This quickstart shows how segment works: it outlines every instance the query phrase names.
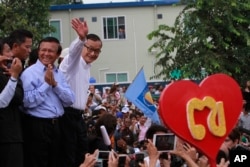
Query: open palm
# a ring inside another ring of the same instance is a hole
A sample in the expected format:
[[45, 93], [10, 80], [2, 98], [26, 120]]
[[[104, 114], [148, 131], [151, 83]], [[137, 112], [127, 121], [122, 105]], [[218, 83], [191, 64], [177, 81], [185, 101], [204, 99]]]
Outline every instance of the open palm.
[[85, 39], [85, 38], [88, 33], [88, 27], [86, 21], [81, 22], [78, 18], [76, 18], [71, 21], [72, 27], [76, 32], [80, 38], [81, 40]]

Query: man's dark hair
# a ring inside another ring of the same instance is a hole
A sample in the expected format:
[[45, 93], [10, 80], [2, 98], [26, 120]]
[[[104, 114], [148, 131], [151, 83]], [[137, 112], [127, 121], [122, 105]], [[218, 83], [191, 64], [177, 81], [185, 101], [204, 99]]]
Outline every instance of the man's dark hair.
[[129, 116], [130, 119], [135, 118], [136, 118], [136, 115], [133, 113], [132, 112]]
[[21, 44], [25, 42], [26, 38], [33, 38], [33, 34], [29, 31], [24, 29], [16, 29], [18, 30], [14, 30], [13, 33], [12, 31], [8, 38], [8, 43], [11, 49], [12, 49], [14, 43]]
[[147, 131], [145, 135], [146, 138], [149, 139], [153, 139], [154, 134], [158, 133], [156, 132], [161, 132], [168, 133], [168, 129], [163, 126], [154, 124], [155, 125], [150, 126]]
[[102, 137], [102, 134], [100, 128], [103, 124], [104, 125], [107, 131], [108, 135], [110, 135], [114, 133], [116, 127], [117, 121], [116, 117], [111, 114], [110, 114], [106, 113], [108, 114], [103, 114], [97, 121], [95, 125], [96, 133], [98, 137]]
[[240, 141], [240, 140], [241, 135], [240, 132], [238, 128], [234, 128], [230, 133], [228, 137], [234, 142], [237, 140]]
[[85, 37], [89, 40], [96, 41], [101, 41], [100, 37], [98, 35], [94, 34], [89, 34]]
[[137, 111], [135, 111], [134, 115], [135, 113], [136, 117], [138, 116], [141, 117], [145, 115], [141, 112]]
[[44, 38], [40, 41], [38, 47], [38, 51], [40, 48], [40, 46], [42, 42], [54, 42], [58, 44], [58, 47], [57, 54], [60, 55], [62, 50], [62, 47], [59, 40], [57, 38], [53, 37], [46, 37]]
[[37, 49], [33, 49], [30, 54], [29, 56], [28, 65], [29, 66], [36, 63], [36, 62], [38, 58], [38, 49], [36, 48]]

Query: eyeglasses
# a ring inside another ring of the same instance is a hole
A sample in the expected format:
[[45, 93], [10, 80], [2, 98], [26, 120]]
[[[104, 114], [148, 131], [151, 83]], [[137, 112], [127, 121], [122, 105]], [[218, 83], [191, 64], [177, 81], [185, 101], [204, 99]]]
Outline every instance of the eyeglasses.
[[84, 46], [85, 47], [87, 48], [87, 52], [91, 53], [94, 52], [96, 54], [100, 54], [101, 50], [99, 49], [94, 49], [89, 46], [88, 47], [85, 43]]

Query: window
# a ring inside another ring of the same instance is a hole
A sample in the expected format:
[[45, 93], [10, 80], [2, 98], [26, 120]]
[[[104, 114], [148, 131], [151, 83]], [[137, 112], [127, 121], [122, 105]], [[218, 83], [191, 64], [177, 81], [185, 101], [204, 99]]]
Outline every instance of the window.
[[128, 74], [126, 73], [107, 73], [106, 76], [106, 80], [108, 83], [119, 82], [127, 82], [128, 80]]
[[116, 17], [104, 17], [103, 20], [103, 30], [104, 34], [103, 38], [106, 39], [124, 39], [126, 38], [125, 27], [125, 17], [123, 16], [120, 16]]
[[97, 17], [92, 17], [92, 22], [97, 22]]
[[157, 18], [160, 19], [164, 18], [163, 17], [162, 14], [157, 14]]
[[62, 38], [61, 31], [61, 21], [59, 20], [50, 20], [50, 25], [54, 27], [55, 28], [55, 32], [51, 33], [50, 36], [57, 38], [61, 43], [62, 40], [61, 36]]
[[84, 21], [84, 17], [79, 17], [79, 19], [82, 23]]

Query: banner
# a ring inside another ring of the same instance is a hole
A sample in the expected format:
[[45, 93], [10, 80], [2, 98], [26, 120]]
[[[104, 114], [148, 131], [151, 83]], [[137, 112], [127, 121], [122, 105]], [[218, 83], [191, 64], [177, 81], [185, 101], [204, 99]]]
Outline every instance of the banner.
[[125, 97], [143, 112], [145, 116], [150, 118], [151, 119], [153, 123], [160, 124], [161, 124], [160, 121], [156, 106], [155, 106], [150, 92], [149, 91], [148, 86], [146, 81], [144, 72], [143, 67], [138, 73], [134, 80], [133, 81], [129, 86], [126, 92], [125, 93]]

